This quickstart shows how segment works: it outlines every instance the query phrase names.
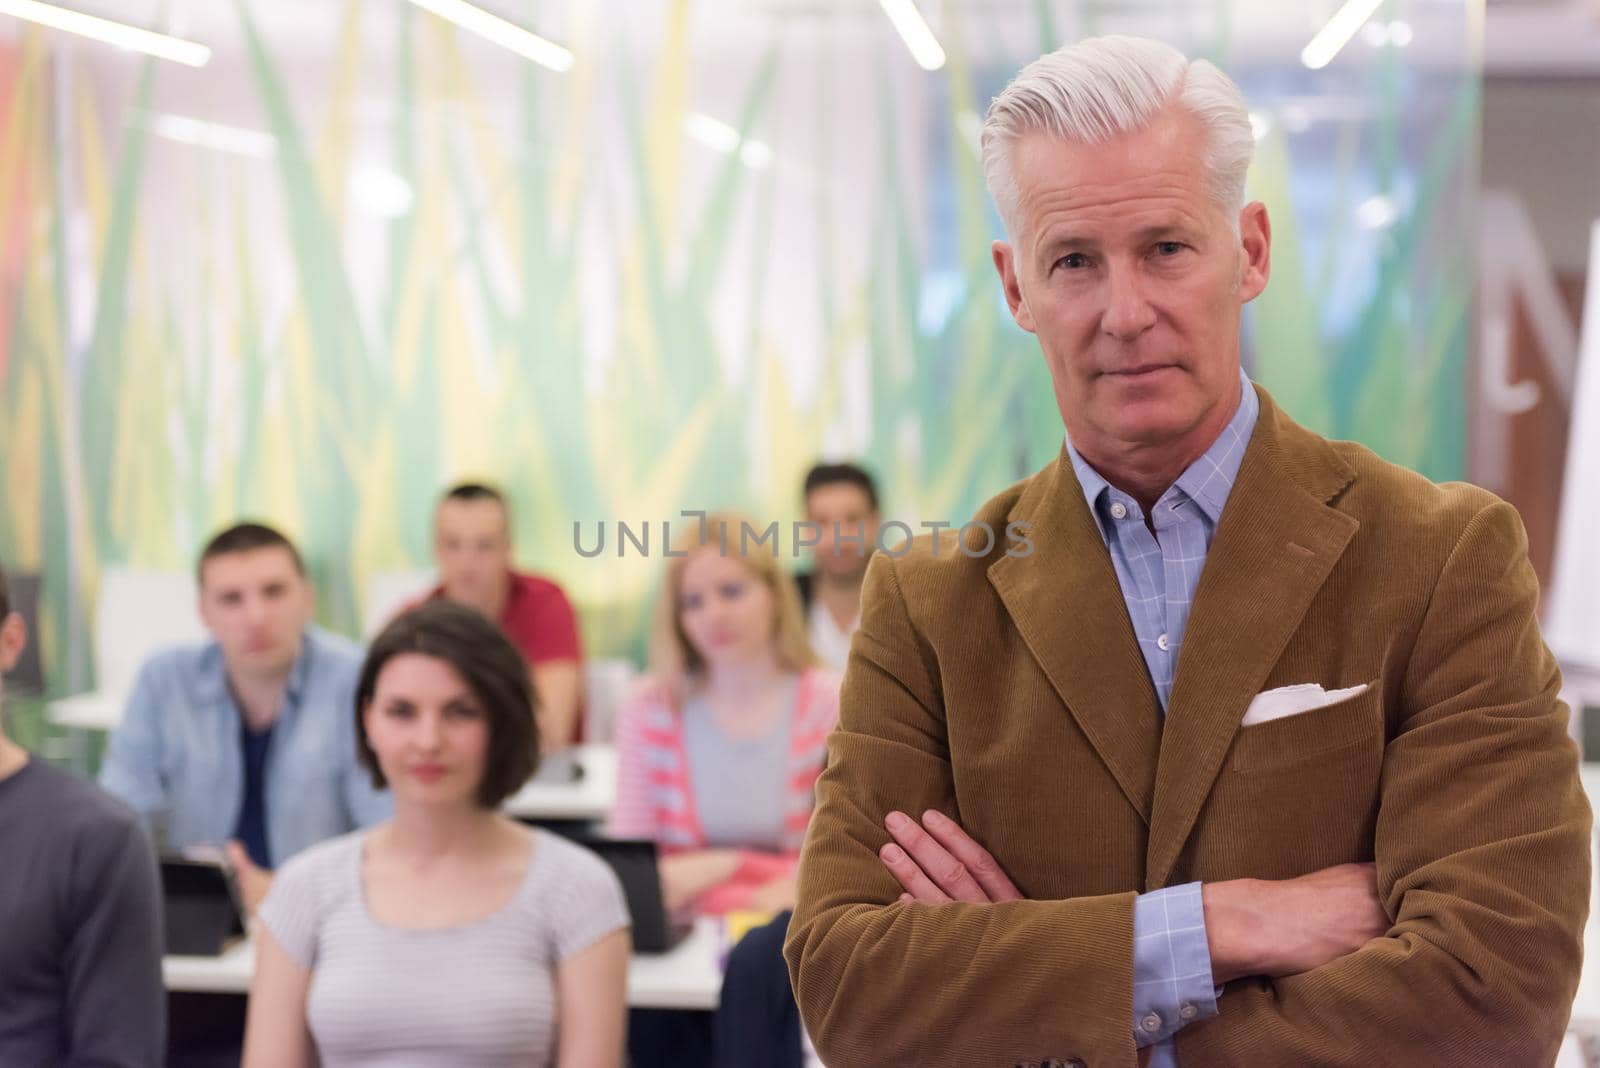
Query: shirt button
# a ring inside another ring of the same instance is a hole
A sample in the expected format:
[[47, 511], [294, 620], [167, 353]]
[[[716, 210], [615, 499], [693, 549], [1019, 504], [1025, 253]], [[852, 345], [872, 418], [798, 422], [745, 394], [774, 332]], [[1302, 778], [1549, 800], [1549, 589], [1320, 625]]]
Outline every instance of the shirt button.
[[1161, 634], [1156, 641], [1159, 649], [1164, 652], [1169, 651], [1170, 644], [1169, 639], [1167, 634]]
[[1180, 1008], [1179, 1014], [1182, 1019], [1186, 1021], [1192, 1020], [1198, 1015], [1198, 1010], [1193, 1004], [1185, 1003]]
[[1141, 1026], [1144, 1031], [1151, 1034], [1157, 1033], [1160, 1030], [1162, 1021], [1158, 1015], [1154, 1013], [1150, 1013], [1141, 1020]]
[[1111, 506], [1110, 511], [1114, 518], [1120, 520], [1125, 518], [1128, 514], [1128, 510], [1126, 506], [1120, 502], [1114, 502]]

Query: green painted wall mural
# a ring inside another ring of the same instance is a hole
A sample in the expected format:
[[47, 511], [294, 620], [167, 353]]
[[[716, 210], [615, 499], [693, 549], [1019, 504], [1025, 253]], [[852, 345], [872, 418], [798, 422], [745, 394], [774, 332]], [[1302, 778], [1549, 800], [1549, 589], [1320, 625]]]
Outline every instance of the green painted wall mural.
[[797, 481], [818, 455], [863, 457], [887, 486], [887, 514], [908, 523], [955, 519], [1056, 453], [1061, 429], [1037, 347], [1006, 316], [989, 259], [997, 229], [976, 154], [977, 116], [1019, 65], [1043, 49], [1091, 32], [1153, 32], [1236, 73], [1258, 114], [1258, 158], [1250, 181], [1275, 218], [1274, 281], [1248, 319], [1247, 366], [1302, 421], [1441, 478], [1460, 476], [1473, 254], [1469, 243], [1479, 78], [1466, 64], [1467, 5], [1385, 6], [1381, 25], [1408, 15], [1447, 53], [1424, 64], [1396, 44], [1359, 38], [1336, 66], [1310, 73], [1297, 61], [1307, 11], [1296, 4], [1138, 5], [945, 2], [936, 15], [950, 63], [935, 75], [916, 69], [876, 6], [638, 0], [625, 22], [602, 5], [505, 2], [498, 9], [568, 43], [580, 59], [564, 76], [528, 63], [397, 0], [208, 4], [199, 28], [218, 56], [197, 72], [12, 28], [0, 56], [0, 560], [45, 577], [43, 640], [56, 693], [92, 684], [88, 642], [98, 571], [113, 564], [183, 570], [208, 532], [242, 514], [276, 521], [306, 547], [328, 624], [353, 633], [373, 574], [428, 565], [428, 519], [437, 491], [458, 476], [494, 478], [512, 493], [521, 559], [560, 578], [580, 605], [590, 653], [638, 653], [660, 560], [580, 557], [572, 524], [675, 521], [683, 509], [736, 506], [765, 521], [798, 519]]

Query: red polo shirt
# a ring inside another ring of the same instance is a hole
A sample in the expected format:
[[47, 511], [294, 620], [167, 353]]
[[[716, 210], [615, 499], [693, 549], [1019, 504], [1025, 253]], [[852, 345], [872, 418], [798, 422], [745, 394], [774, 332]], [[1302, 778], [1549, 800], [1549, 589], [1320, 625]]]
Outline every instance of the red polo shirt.
[[[502, 629], [531, 665], [563, 660], [582, 661], [582, 652], [576, 616], [563, 590], [554, 582], [537, 575], [512, 572], [510, 588], [500, 623]], [[443, 587], [435, 587], [428, 599], [443, 597]]]

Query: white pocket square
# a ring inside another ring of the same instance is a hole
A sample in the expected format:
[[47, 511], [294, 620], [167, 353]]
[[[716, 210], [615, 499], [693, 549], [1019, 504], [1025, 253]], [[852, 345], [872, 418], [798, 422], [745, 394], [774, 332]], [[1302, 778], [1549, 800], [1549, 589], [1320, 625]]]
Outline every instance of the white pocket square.
[[1358, 696], [1368, 688], [1366, 684], [1326, 692], [1320, 684], [1308, 683], [1287, 686], [1262, 692], [1252, 699], [1241, 722], [1241, 726], [1247, 727], [1303, 713]]

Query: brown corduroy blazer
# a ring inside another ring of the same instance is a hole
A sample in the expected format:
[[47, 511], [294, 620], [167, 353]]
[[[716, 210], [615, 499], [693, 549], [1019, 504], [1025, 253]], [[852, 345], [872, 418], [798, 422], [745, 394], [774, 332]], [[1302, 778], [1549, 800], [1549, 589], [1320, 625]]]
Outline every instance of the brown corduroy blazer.
[[[874, 559], [803, 861], [786, 954], [805, 1023], [829, 1068], [886, 1065], [986, 1066], [1081, 1061], [1090, 1068], [1138, 1064], [1132, 1024], [1132, 905], [1136, 893], [1193, 880], [1285, 879], [1344, 862], [1376, 861], [1380, 897], [1394, 924], [1386, 936], [1307, 974], [1228, 983], [1216, 1017], [1185, 1027], [1176, 1038], [1181, 1067], [1550, 1065], [1560, 1044], [1578, 980], [1588, 899], [1590, 815], [1558, 692], [1559, 674], [1536, 626], [1537, 585], [1516, 511], [1481, 488], [1433, 484], [1353, 444], [1324, 440], [1293, 423], [1263, 392], [1258, 422], [1201, 575], [1164, 723], [1106, 548], [1066, 456], [987, 503], [977, 515], [997, 532], [1024, 522], [1033, 552], [1002, 537], [982, 560], [958, 552], [953, 535]], [[989, 849], [1029, 901], [994, 905], [896, 903], [900, 888], [878, 859], [887, 812], [943, 810]], [[1239, 720], [1256, 693], [1295, 682], [1369, 689], [1345, 702], [1247, 728]]]

